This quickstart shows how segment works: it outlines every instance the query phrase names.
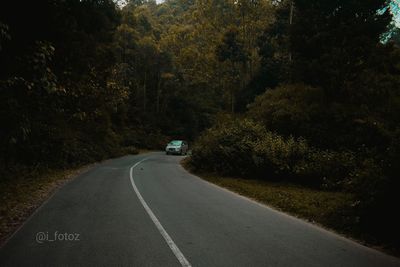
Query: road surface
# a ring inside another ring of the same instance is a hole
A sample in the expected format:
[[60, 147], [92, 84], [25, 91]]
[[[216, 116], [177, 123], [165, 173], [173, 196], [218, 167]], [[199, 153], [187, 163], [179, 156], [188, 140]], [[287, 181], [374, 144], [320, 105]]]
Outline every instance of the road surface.
[[167, 156], [158, 152], [141, 155], [124, 157], [108, 161], [79, 176], [63, 187], [44, 204], [12, 237], [0, 251], [0, 266], [205, 266], [380, 266], [400, 266], [398, 259], [373, 250], [300, 220], [276, 211], [206, 182], [184, 170], [179, 164], [181, 156]]

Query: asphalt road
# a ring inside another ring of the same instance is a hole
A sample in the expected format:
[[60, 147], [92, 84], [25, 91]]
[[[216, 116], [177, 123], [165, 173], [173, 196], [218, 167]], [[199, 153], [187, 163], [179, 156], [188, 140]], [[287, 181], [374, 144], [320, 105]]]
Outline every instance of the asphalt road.
[[151, 153], [146, 155], [130, 156], [108, 161], [79, 176], [62, 188], [40, 208], [13, 236], [0, 251], [0, 266], [191, 266], [372, 266], [400, 266], [400, 260], [363, 246], [305, 222], [281, 213], [208, 183], [186, 172], [179, 164], [181, 156], [167, 156], [162, 153]]

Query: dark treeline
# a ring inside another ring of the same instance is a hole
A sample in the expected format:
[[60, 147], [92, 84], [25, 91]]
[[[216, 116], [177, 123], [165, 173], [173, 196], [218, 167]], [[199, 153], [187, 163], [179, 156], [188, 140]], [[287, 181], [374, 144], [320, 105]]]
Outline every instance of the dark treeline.
[[384, 0], [292, 0], [272, 1], [264, 0], [168, 0], [161, 4], [151, 1], [133, 0], [123, 4], [108, 0], [43, 0], [39, 1], [9, 1], [0, 8], [0, 168], [7, 171], [19, 165], [62, 167], [93, 161], [127, 152], [126, 148], [160, 148], [168, 138], [196, 139], [191, 164], [195, 169], [259, 179], [283, 180], [323, 189], [345, 191], [354, 194], [354, 201], [334, 218], [342, 224], [355, 230], [372, 242], [382, 241], [398, 247], [400, 222], [386, 209], [395, 209], [398, 202], [400, 150], [400, 66], [399, 31], [393, 23], [388, 1]]
[[120, 154], [123, 147], [158, 148], [167, 140], [166, 136], [191, 138], [208, 123], [197, 115], [197, 108], [203, 109], [186, 88], [174, 66], [170, 53], [160, 48], [161, 22], [156, 20], [156, 13], [160, 9], [155, 2], [143, 3], [134, 1], [121, 10], [113, 1], [78, 0], [64, 1], [41, 0], [3, 3], [0, 9], [0, 106], [0, 169], [12, 169], [15, 165], [64, 167], [100, 159]]

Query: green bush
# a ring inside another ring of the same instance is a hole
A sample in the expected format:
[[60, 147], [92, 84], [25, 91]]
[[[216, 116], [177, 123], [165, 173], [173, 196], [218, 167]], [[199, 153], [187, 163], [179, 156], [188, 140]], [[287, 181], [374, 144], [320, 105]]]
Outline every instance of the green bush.
[[194, 146], [190, 162], [191, 166], [200, 171], [215, 172], [224, 175], [255, 177], [263, 179], [282, 179], [319, 187], [330, 189], [342, 188], [355, 167], [355, 156], [350, 152], [344, 152], [322, 151], [312, 147], [302, 138], [296, 139], [292, 137], [286, 138], [274, 133], [268, 132], [260, 125], [250, 120], [244, 119], [232, 119], [228, 121], [220, 122], [205, 132], [197, 141]]
[[310, 148], [304, 139], [295, 139], [292, 137], [286, 138], [266, 131], [261, 139], [254, 143], [253, 150], [253, 160], [257, 169], [258, 170], [268, 174], [274, 173], [280, 176], [284, 175], [286, 176], [293, 175], [298, 163], [305, 160]]
[[211, 128], [205, 131], [195, 143], [192, 149], [191, 164], [196, 169], [216, 172], [227, 175], [241, 175], [248, 174], [254, 166], [252, 158], [254, 143], [261, 139], [265, 132], [264, 128], [249, 120], [238, 120], [231, 118], [227, 118], [227, 120], [221, 121]]
[[309, 148], [304, 159], [297, 161], [293, 169], [293, 173], [307, 183], [331, 190], [334, 189], [343, 189], [348, 181], [349, 181], [351, 172], [356, 168], [356, 158], [355, 154], [349, 151], [337, 152], [325, 150], [319, 150], [315, 148]]
[[325, 134], [326, 124], [326, 106], [324, 102], [325, 97], [323, 90], [302, 84], [284, 84], [274, 89], [268, 89], [265, 93], [258, 96], [253, 103], [249, 105], [247, 116], [255, 120], [270, 130], [287, 137], [292, 135], [305, 138], [313, 143], [320, 143], [327, 138], [321, 138], [321, 134]]

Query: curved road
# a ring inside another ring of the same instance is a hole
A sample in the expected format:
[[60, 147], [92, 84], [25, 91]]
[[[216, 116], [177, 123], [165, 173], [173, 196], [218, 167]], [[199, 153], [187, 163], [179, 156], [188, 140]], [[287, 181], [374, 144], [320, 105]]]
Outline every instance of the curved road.
[[189, 266], [388, 266], [400, 266], [400, 260], [363, 246], [305, 222], [273, 210], [204, 181], [186, 172], [179, 164], [181, 156], [167, 156], [162, 153], [151, 153], [144, 155], [128, 156], [108, 161], [79, 176], [62, 188], [40, 208], [14, 235], [0, 251], [0, 266]]

